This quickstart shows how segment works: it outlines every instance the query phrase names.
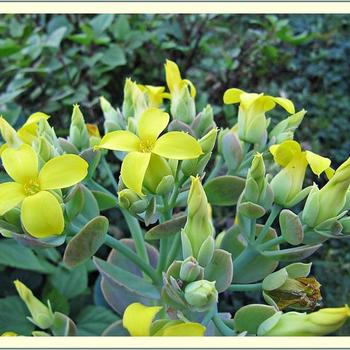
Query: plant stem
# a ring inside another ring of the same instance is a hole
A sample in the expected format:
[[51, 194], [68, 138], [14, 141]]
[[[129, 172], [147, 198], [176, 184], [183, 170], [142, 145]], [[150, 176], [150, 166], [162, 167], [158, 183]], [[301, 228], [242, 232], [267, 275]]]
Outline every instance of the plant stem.
[[255, 244], [259, 244], [263, 242], [267, 235], [269, 231], [269, 229], [280, 212], [281, 211], [281, 207], [277, 205], [274, 205], [271, 210], [270, 214], [263, 228], [260, 232], [256, 241]]
[[261, 251], [265, 250], [274, 246], [275, 245], [280, 244], [286, 242], [284, 238], [285, 237], [280, 236], [279, 237], [272, 239], [258, 246], [258, 249]]
[[159, 256], [157, 268], [157, 273], [158, 275], [162, 275], [162, 273], [165, 268], [166, 262], [167, 264], [168, 246], [169, 238], [168, 237], [160, 239], [159, 254]]
[[206, 182], [207, 182], [216, 176], [217, 176], [220, 171], [222, 167], [224, 162], [222, 157], [221, 155], [217, 155], [215, 159], [215, 163], [213, 168], [209, 174], [206, 180]]
[[115, 249], [126, 257], [134, 263], [151, 278], [154, 283], [158, 285], [159, 283], [159, 279], [157, 274], [155, 270], [151, 266], [151, 265], [147, 263], [133, 251], [121, 242], [115, 238], [110, 235], [107, 235], [105, 240], [105, 244], [110, 247], [110, 248]]
[[[136, 250], [137, 254], [141, 257], [149, 264], [149, 259], [145, 244], [143, 235], [142, 230], [139, 223], [137, 219], [135, 218], [124, 209], [120, 208], [121, 211], [126, 221], [132, 237], [135, 243]], [[118, 185], [115, 179], [112, 171], [108, 163], [104, 157], [101, 158], [101, 163], [106, 171], [110, 180], [115, 191], [118, 192]]]
[[235, 259], [233, 263], [234, 269], [236, 271], [238, 271], [243, 268], [251, 262], [259, 253], [257, 250], [250, 245], [248, 245], [242, 253]]
[[148, 263], [149, 263], [149, 259], [146, 247], [142, 230], [137, 219], [135, 218], [125, 210], [124, 209], [120, 209], [127, 223], [132, 237], [135, 243], [136, 250], [137, 254], [141, 257]]
[[256, 283], [252, 284], [232, 284], [227, 290], [227, 291], [238, 292], [245, 292], [256, 291], [260, 291], [262, 288], [262, 283]]
[[235, 335], [235, 333], [231, 328], [227, 326], [217, 313], [212, 317], [212, 320], [214, 323], [216, 327], [222, 335], [227, 336], [231, 336]]
[[201, 322], [202, 325], [206, 327], [207, 327], [209, 323], [213, 317], [214, 315], [217, 311], [217, 306], [216, 304], [211, 308], [213, 309], [209, 310]]
[[172, 243], [167, 259], [166, 268], [168, 268], [173, 261], [174, 261], [176, 257], [180, 246], [181, 240], [181, 236], [180, 232], [176, 234], [172, 242]]

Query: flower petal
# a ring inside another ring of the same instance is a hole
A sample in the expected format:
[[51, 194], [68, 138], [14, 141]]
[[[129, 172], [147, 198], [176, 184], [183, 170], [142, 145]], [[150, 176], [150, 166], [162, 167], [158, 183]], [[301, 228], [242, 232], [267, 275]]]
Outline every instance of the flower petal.
[[14, 182], [6, 182], [8, 183], [4, 183], [0, 184], [0, 216], [5, 214], [5, 213], [13, 208], [19, 204], [25, 197], [25, 196], [22, 185]]
[[123, 130], [118, 130], [106, 134], [102, 139], [100, 143], [95, 148], [103, 148], [111, 150], [131, 152], [132, 151], [138, 151], [139, 149], [140, 140], [138, 136], [129, 131]]
[[151, 325], [153, 320], [157, 314], [162, 308], [161, 306], [156, 306], [148, 307], [143, 305], [139, 303], [133, 303], [128, 306], [125, 311], [123, 317], [123, 327], [127, 329], [131, 336], [150, 336], [150, 331]]
[[195, 98], [196, 94], [196, 89], [193, 83], [189, 80], [188, 79], [184, 79], [183, 82], [185, 82], [190, 88], [190, 93], [192, 98]]
[[281, 166], [284, 167], [291, 161], [296, 153], [301, 153], [301, 148], [298, 142], [297, 142], [293, 140], [287, 140], [280, 144], [271, 146], [269, 150], [273, 154], [275, 162]]
[[272, 97], [270, 96], [273, 101], [278, 104], [288, 112], [288, 113], [293, 114], [295, 113], [295, 109], [294, 105], [292, 101], [286, 98], [278, 97]]
[[16, 130], [2, 117], [0, 117], [0, 133], [4, 141], [9, 145], [16, 148], [20, 146], [22, 142], [18, 136]]
[[193, 159], [199, 157], [203, 152], [199, 143], [195, 138], [186, 133], [177, 131], [173, 131], [165, 134], [159, 138], [156, 142], [152, 152], [166, 158], [182, 160], [187, 159]]
[[153, 143], [155, 142], [163, 130], [165, 129], [169, 122], [169, 114], [157, 108], [149, 108], [142, 113], [138, 122], [138, 132], [139, 136], [142, 141], [148, 140]]
[[38, 124], [40, 120], [46, 120], [50, 118], [50, 116], [44, 113], [40, 112], [36, 112], [29, 117], [23, 126], [19, 129], [17, 133], [23, 142], [28, 143], [26, 144], [31, 144], [36, 137], [37, 135], [37, 128], [38, 128], [37, 124]]
[[127, 187], [133, 190], [140, 195], [143, 195], [142, 190], [142, 185], [145, 174], [151, 157], [151, 153], [132, 152], [127, 154], [123, 161], [121, 168], [121, 174], [123, 182]]
[[35, 179], [38, 175], [38, 158], [33, 148], [28, 145], [24, 144], [17, 149], [9, 148], [4, 150], [1, 157], [3, 162], [3, 166], [10, 177], [14, 180], [19, 183], [24, 183], [30, 179]]
[[205, 327], [198, 323], [188, 322], [184, 323], [183, 323], [170, 326], [165, 328], [163, 332], [162, 336], [204, 336], [206, 329]]
[[76, 155], [67, 154], [53, 158], [44, 165], [39, 174], [39, 179], [40, 185], [43, 190], [57, 189], [69, 187], [74, 185], [78, 183], [84, 179], [87, 174], [88, 164], [85, 160], [80, 157]]
[[245, 92], [244, 91], [236, 88], [231, 88], [227, 90], [226, 90], [223, 97], [223, 100], [225, 104], [232, 104], [239, 103], [241, 99], [241, 94]]
[[64, 218], [62, 209], [56, 197], [52, 194], [46, 191], [41, 191], [36, 194], [25, 198], [22, 204], [21, 213], [21, 217], [22, 223], [27, 232], [34, 237], [38, 238], [42, 238], [61, 234], [64, 229]]
[[180, 71], [176, 63], [170, 60], [166, 60], [165, 67], [166, 79], [167, 85], [171, 93], [178, 88], [182, 81]]
[[312, 172], [318, 176], [324, 171], [325, 171], [329, 168], [331, 164], [331, 160], [325, 157], [323, 157], [310, 151], [306, 151], [306, 157], [307, 161], [309, 164], [312, 171]]

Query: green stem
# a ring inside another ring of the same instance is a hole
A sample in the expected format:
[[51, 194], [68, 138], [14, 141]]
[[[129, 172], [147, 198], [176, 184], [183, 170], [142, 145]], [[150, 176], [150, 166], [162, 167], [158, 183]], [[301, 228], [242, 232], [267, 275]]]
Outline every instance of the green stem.
[[232, 284], [227, 290], [227, 291], [238, 292], [243, 292], [258, 291], [262, 290], [262, 283], [255, 283], [253, 284]]
[[141, 257], [148, 263], [149, 263], [149, 259], [146, 247], [142, 230], [137, 219], [130, 214], [125, 210], [124, 209], [120, 209], [127, 223], [132, 237], [135, 243], [136, 250], [137, 254]]
[[169, 237], [160, 239], [159, 256], [157, 268], [157, 273], [158, 275], [162, 275], [163, 270], [164, 271], [166, 263], [167, 263], [168, 247], [168, 245]]
[[259, 245], [258, 248], [261, 251], [266, 250], [278, 244], [285, 243], [286, 241], [283, 236], [279, 236], [279, 237], [272, 239], [263, 244]]
[[178, 251], [180, 247], [181, 239], [181, 234], [179, 233], [177, 233], [174, 238], [167, 258], [166, 268], [168, 268], [173, 261], [174, 261], [177, 255]]
[[224, 322], [219, 316], [220, 315], [216, 314], [212, 317], [212, 320], [214, 323], [216, 327], [222, 335], [227, 336], [231, 336], [235, 335], [235, 333], [231, 328], [227, 326]]
[[266, 237], [269, 231], [269, 229], [280, 212], [282, 208], [280, 206], [276, 205], [274, 205], [271, 210], [270, 214], [262, 230], [261, 230], [255, 243], [258, 244], [262, 243]]
[[213, 317], [214, 315], [217, 311], [217, 306], [216, 304], [211, 308], [213, 309], [209, 310], [201, 322], [202, 325], [206, 327], [207, 327], [209, 323]]
[[105, 240], [105, 244], [110, 247], [110, 248], [115, 249], [123, 255], [134, 263], [151, 278], [154, 283], [158, 285], [159, 283], [159, 278], [156, 272], [153, 268], [134, 252], [124, 244], [115, 238], [110, 235], [107, 235]]
[[250, 243], [253, 243], [255, 239], [256, 233], [256, 219], [250, 219], [250, 230], [249, 239]]
[[[139, 223], [137, 219], [135, 218], [125, 210], [120, 208], [121, 211], [126, 221], [135, 244], [137, 254], [141, 257], [149, 264], [149, 259], [143, 236], [142, 230]], [[101, 158], [101, 163], [106, 171], [110, 180], [115, 191], [118, 192], [118, 184], [108, 163], [104, 157]]]
[[206, 182], [207, 182], [213, 178], [217, 176], [221, 169], [224, 163], [224, 161], [221, 155], [217, 155], [219, 156], [216, 156], [215, 163], [213, 168], [209, 174], [206, 180]]
[[253, 246], [248, 245], [242, 253], [235, 259], [233, 264], [234, 266], [234, 270], [237, 271], [241, 270], [243, 268], [249, 264], [259, 253], [257, 250], [252, 247]]

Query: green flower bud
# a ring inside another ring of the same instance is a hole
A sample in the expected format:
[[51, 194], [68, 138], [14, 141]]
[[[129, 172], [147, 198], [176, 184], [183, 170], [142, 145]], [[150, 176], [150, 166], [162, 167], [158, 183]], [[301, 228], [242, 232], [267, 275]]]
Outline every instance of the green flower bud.
[[319, 210], [317, 218], [315, 224], [317, 225], [329, 219], [337, 216], [343, 209], [345, 205], [346, 201], [347, 193], [350, 183], [350, 158], [348, 158], [343, 164], [339, 166], [334, 175], [329, 181], [319, 192]]
[[283, 120], [275, 126], [269, 134], [270, 138], [275, 138], [275, 143], [279, 144], [286, 140], [293, 139], [294, 133], [294, 131], [298, 128], [307, 112], [306, 110], [302, 109], [302, 110], [294, 114]]
[[54, 157], [59, 155], [57, 151], [53, 148], [52, 144], [49, 143], [46, 138], [45, 138], [41, 136], [39, 137], [33, 141], [33, 145], [32, 145], [34, 149], [39, 156], [43, 164], [47, 162]]
[[15, 129], [1, 116], [0, 117], [0, 133], [2, 138], [9, 146], [14, 148], [18, 148], [23, 142], [19, 137]]
[[212, 129], [199, 140], [200, 145], [202, 149], [202, 150], [205, 154], [208, 153], [212, 152], [213, 148], [214, 148], [218, 131], [218, 130], [219, 129], [216, 128]]
[[112, 106], [109, 101], [107, 101], [102, 95], [100, 98], [100, 105], [103, 112], [105, 121], [104, 122], [104, 127], [105, 133], [118, 130], [123, 129], [125, 125], [125, 123], [121, 114], [119, 110], [115, 110]]
[[297, 195], [301, 192], [305, 176], [306, 170], [308, 163], [304, 153], [299, 153], [273, 178], [271, 182], [271, 186], [275, 196], [275, 203], [284, 207], [290, 207], [294, 201]]
[[[182, 232], [182, 241], [184, 249], [184, 258], [188, 257], [187, 253], [198, 259], [199, 254], [203, 244], [209, 239], [213, 241], [214, 228], [211, 219], [211, 208], [209, 204], [204, 190], [201, 184], [199, 177], [191, 177], [192, 181], [188, 197], [188, 211], [186, 224]], [[189, 254], [191, 250], [192, 254]]]
[[195, 131], [197, 135], [203, 135], [207, 130], [215, 128], [216, 125], [214, 121], [213, 108], [209, 105], [207, 105], [196, 117], [193, 122], [191, 126], [194, 131]]
[[343, 325], [350, 315], [349, 307], [347, 305], [339, 308], [325, 308], [315, 312], [307, 314], [306, 313], [290, 312], [283, 314], [279, 312], [263, 322], [259, 327], [257, 334], [259, 336], [320, 336], [332, 333], [339, 329]]
[[192, 257], [189, 257], [183, 261], [181, 265], [180, 272], [180, 279], [183, 281], [188, 282], [192, 282], [199, 278], [203, 278], [204, 270], [198, 263], [196, 259]]
[[18, 293], [21, 299], [23, 300], [30, 312], [31, 316], [30, 320], [37, 326], [42, 329], [48, 329], [53, 325], [54, 321], [54, 315], [49, 304], [49, 308], [45, 305], [38, 299], [34, 296], [31, 290], [18, 280], [17, 279], [14, 283]]
[[187, 86], [185, 86], [171, 96], [171, 114], [173, 118], [181, 121], [189, 125], [191, 124], [194, 119], [196, 114], [195, 103], [194, 99], [191, 95]]
[[209, 309], [213, 304], [217, 303], [218, 299], [218, 293], [215, 287], [215, 281], [199, 280], [201, 281], [196, 281], [191, 283], [187, 285], [185, 289], [185, 293], [184, 297], [187, 302], [192, 308], [195, 311], [201, 312]]
[[129, 211], [134, 215], [145, 211], [148, 205], [148, 201], [145, 199], [139, 196], [137, 193], [130, 189], [124, 189], [119, 192], [118, 191], [118, 196], [119, 206]]
[[97, 125], [96, 124], [92, 124], [88, 123], [86, 125], [89, 137], [89, 139], [90, 147], [92, 148], [100, 143], [101, 139], [100, 133]]
[[163, 178], [158, 185], [155, 192], [159, 195], [164, 195], [162, 196], [169, 194], [173, 189], [175, 184], [175, 180], [173, 175], [168, 175], [164, 177]]
[[139, 86], [128, 77], [125, 82], [124, 89], [124, 99], [122, 109], [123, 114], [124, 118], [128, 119], [130, 117], [135, 117], [137, 120], [140, 115], [147, 107], [147, 100], [145, 94], [141, 90]]
[[315, 227], [320, 207], [320, 199], [318, 186], [314, 184], [306, 200], [304, 208], [302, 212], [302, 222], [310, 227]]
[[87, 129], [84, 118], [80, 110], [79, 105], [77, 105], [77, 104], [73, 106], [73, 111], [71, 119], [71, 123], [70, 127], [69, 138], [68, 140], [73, 144], [80, 150], [83, 150], [90, 147], [89, 146], [90, 142], [89, 141], [89, 137]]
[[231, 129], [229, 130], [225, 129], [227, 130], [223, 130], [219, 133], [218, 144], [219, 153], [221, 153], [229, 170], [232, 171], [236, 170], [241, 163], [243, 158], [243, 151], [241, 143], [236, 132]]
[[[157, 190], [161, 191], [169, 191], [169, 186], [174, 183], [174, 180], [172, 170], [167, 160], [155, 154], [152, 154], [150, 160], [143, 182], [143, 186], [149, 191], [154, 194], [158, 194]], [[158, 188], [159, 184], [161, 186]]]

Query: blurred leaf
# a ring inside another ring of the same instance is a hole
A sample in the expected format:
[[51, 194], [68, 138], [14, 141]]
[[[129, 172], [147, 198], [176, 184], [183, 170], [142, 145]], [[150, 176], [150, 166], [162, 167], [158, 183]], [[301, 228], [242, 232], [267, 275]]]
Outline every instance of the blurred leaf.
[[111, 311], [102, 306], [88, 306], [80, 313], [76, 319], [78, 330], [78, 336], [100, 336], [105, 329], [111, 324], [119, 320], [119, 317]]
[[125, 54], [121, 47], [115, 44], [116, 45], [112, 45], [105, 51], [103, 56], [101, 60], [103, 63], [111, 67], [115, 67], [120, 66], [126, 64], [126, 59]]
[[49, 47], [57, 48], [60, 46], [61, 42], [62, 41], [67, 30], [67, 28], [63, 27], [61, 27], [57, 29], [49, 35], [46, 41], [46, 46]]

